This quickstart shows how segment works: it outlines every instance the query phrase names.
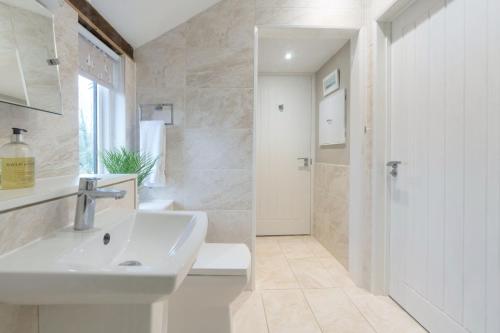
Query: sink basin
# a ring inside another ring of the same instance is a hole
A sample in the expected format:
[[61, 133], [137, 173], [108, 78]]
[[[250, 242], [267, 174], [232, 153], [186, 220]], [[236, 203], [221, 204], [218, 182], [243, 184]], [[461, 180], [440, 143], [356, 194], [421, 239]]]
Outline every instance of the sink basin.
[[201, 212], [153, 212], [118, 209], [109, 209], [97, 215], [95, 221], [95, 229], [87, 231], [74, 231], [71, 226], [0, 257], [0, 303], [27, 304], [149, 304], [166, 298], [175, 291], [189, 271], [206, 236], [207, 224], [207, 215]]

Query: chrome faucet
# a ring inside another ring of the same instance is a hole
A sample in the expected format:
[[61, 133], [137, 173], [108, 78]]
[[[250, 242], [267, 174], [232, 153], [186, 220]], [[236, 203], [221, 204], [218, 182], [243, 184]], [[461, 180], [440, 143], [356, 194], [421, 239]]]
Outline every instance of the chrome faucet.
[[98, 178], [80, 178], [79, 185], [79, 189], [77, 195], [77, 202], [74, 226], [74, 230], [81, 231], [92, 229], [94, 226], [96, 199], [101, 198], [107, 198], [122, 199], [126, 195], [126, 191], [113, 189], [98, 189], [97, 184]]

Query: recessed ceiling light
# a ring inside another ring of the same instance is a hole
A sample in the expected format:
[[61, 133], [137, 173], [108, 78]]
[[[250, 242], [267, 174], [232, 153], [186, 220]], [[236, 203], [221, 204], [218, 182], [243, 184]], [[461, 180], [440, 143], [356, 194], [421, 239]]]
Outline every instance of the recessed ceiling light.
[[293, 54], [291, 52], [287, 52], [285, 55], [285, 59], [287, 60], [291, 60], [293, 58]]

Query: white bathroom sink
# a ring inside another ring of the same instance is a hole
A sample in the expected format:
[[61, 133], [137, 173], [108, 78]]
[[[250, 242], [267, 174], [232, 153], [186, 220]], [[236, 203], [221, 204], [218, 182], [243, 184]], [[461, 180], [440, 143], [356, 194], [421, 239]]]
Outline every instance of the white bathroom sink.
[[151, 303], [166, 298], [175, 291], [189, 271], [206, 236], [207, 224], [207, 215], [201, 212], [145, 212], [119, 209], [110, 209], [97, 215], [95, 219], [95, 229], [87, 231], [74, 231], [72, 226], [0, 257], [0, 303], [27, 304], [138, 304]]

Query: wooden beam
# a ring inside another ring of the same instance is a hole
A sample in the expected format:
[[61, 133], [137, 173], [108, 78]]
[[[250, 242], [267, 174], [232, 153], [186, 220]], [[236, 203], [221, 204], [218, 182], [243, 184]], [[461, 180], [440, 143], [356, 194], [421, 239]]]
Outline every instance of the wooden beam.
[[81, 24], [98, 38], [111, 48], [111, 49], [119, 54], [124, 54], [133, 59], [133, 48], [113, 27], [92, 5], [85, 0], [66, 0], [66, 2], [72, 6], [77, 12], [79, 17], [79, 23]]

